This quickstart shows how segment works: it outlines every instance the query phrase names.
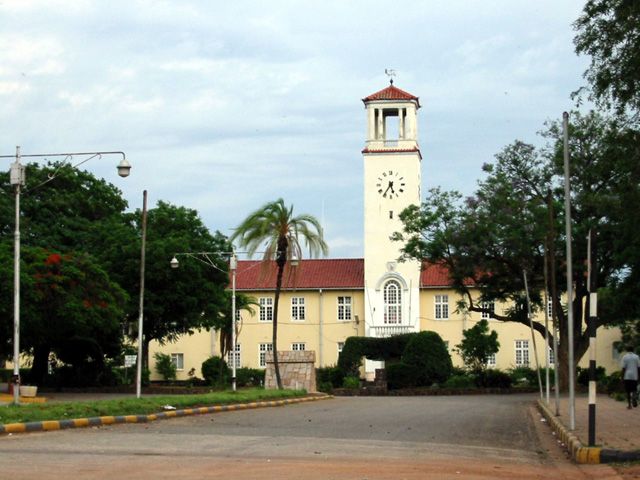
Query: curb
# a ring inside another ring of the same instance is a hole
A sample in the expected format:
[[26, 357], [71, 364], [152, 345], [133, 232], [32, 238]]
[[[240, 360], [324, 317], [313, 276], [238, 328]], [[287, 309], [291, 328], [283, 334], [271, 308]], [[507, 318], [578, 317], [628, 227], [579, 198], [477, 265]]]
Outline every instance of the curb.
[[160, 412], [155, 414], [139, 415], [105, 416], [73, 419], [4, 424], [0, 424], [0, 434], [8, 434], [58, 430], [70, 428], [77, 428], [128, 423], [146, 423], [157, 420], [194, 415], [272, 407], [282, 406], [299, 403], [329, 399], [334, 397], [329, 395], [279, 400], [255, 402], [238, 404], [190, 408]]
[[549, 409], [542, 400], [538, 399], [537, 404], [538, 408], [551, 427], [556, 433], [559, 439], [567, 448], [573, 461], [579, 464], [593, 464], [636, 461], [640, 460], [640, 451], [623, 451], [611, 449], [605, 449], [601, 447], [587, 447], [582, 444], [576, 435], [572, 434], [562, 423]]

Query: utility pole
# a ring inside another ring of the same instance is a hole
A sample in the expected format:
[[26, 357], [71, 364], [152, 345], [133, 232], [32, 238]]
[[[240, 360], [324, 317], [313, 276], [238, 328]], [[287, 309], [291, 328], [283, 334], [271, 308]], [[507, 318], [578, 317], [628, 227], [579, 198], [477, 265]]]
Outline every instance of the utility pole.
[[595, 232], [590, 228], [588, 238], [588, 250], [587, 254], [588, 266], [589, 315], [588, 320], [589, 344], [589, 398], [588, 421], [588, 441], [589, 446], [595, 446], [596, 416], [596, 395], [597, 391], [596, 364], [597, 297], [597, 287], [596, 283], [597, 275], [596, 257], [594, 253], [596, 252], [595, 246], [596, 240]]

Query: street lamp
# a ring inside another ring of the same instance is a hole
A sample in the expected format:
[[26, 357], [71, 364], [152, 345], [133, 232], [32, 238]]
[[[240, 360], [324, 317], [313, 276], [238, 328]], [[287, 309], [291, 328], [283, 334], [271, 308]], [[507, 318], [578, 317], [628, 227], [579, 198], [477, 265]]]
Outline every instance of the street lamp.
[[231, 273], [232, 285], [232, 300], [231, 311], [232, 321], [231, 325], [232, 339], [232, 390], [235, 392], [237, 388], [236, 385], [236, 301], [236, 281], [237, 259], [235, 252], [185, 252], [181, 253], [176, 253], [170, 262], [171, 268], [176, 269], [179, 267], [178, 255], [185, 255], [196, 259], [215, 269], [221, 270], [211, 259], [210, 255], [229, 255], [229, 269]]
[[[21, 187], [25, 185], [25, 167], [21, 162], [21, 158], [33, 158], [64, 157], [65, 161], [70, 161], [75, 157], [87, 157], [72, 166], [76, 167], [94, 158], [101, 158], [105, 155], [121, 155], [122, 159], [117, 167], [119, 176], [126, 177], [130, 174], [131, 166], [122, 151], [100, 152], [83, 152], [69, 153], [35, 154], [21, 155], [20, 146], [16, 146], [16, 155], [0, 155], [0, 158], [15, 158], [15, 162], [10, 165], [10, 184], [15, 188], [15, 222], [14, 245], [14, 326], [13, 373], [12, 380], [14, 404], [19, 404], [19, 393], [20, 381], [19, 366], [20, 302], [20, 201]], [[54, 179], [56, 175], [54, 172], [44, 184]]]

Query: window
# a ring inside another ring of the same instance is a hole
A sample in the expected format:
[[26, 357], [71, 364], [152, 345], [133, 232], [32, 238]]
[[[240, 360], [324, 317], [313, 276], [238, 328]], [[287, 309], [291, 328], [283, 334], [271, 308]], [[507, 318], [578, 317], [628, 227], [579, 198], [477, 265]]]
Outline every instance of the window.
[[184, 354], [182, 353], [172, 353], [171, 356], [171, 361], [177, 370], [183, 370], [184, 368]]
[[612, 345], [612, 360], [619, 362], [621, 358], [621, 354], [618, 348], [619, 344], [619, 342], [614, 342]]
[[401, 323], [402, 318], [401, 309], [401, 288], [399, 283], [394, 280], [389, 280], [384, 287], [384, 324], [396, 324]]
[[273, 344], [271, 343], [260, 343], [259, 346], [259, 366], [262, 367], [266, 367], [266, 352], [272, 352], [273, 350]]
[[553, 365], [555, 364], [555, 360], [553, 348], [549, 347], [548, 350], [548, 361], [549, 365]]
[[481, 308], [482, 308], [489, 311], [488, 312], [486, 311], [481, 313], [481, 318], [489, 320], [495, 312], [495, 304], [494, 300], [489, 302], [482, 302], [481, 304]]
[[294, 351], [305, 351], [306, 349], [306, 344], [304, 343], [292, 343], [292, 348], [290, 348]]
[[236, 368], [240, 368], [241, 364], [241, 346], [240, 344], [236, 344], [236, 346], [235, 355], [234, 354], [232, 350], [229, 351], [227, 361], [227, 363], [231, 369], [233, 365], [234, 356], [235, 358], [235, 364]]
[[552, 308], [553, 303], [552, 299], [548, 299], [547, 304], [547, 315], [549, 319], [552, 319], [553, 317], [553, 306]]
[[495, 367], [496, 365], [496, 354], [494, 353], [487, 357], [487, 361], [486, 363], [487, 367]]
[[529, 344], [528, 340], [515, 340], [515, 360], [516, 366], [529, 366]]
[[301, 321], [305, 320], [305, 302], [304, 297], [293, 297], [291, 300], [291, 319], [297, 321]]
[[337, 296], [338, 313], [337, 311], [338, 320], [343, 321], [350, 321], [352, 318], [352, 297], [348, 296]]
[[265, 322], [273, 321], [273, 298], [267, 297], [259, 297], [260, 312], [260, 316], [259, 314], [260, 321]]
[[340, 354], [343, 350], [345, 342], [338, 342], [337, 345], [338, 354]]
[[448, 295], [435, 295], [435, 319], [449, 319], [449, 314]]

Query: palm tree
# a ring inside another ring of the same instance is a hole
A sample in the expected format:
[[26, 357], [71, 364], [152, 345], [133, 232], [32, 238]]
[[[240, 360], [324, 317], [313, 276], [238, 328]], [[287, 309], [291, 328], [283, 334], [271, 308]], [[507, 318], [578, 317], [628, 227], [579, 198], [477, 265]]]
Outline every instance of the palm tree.
[[277, 353], [277, 347], [278, 307], [284, 269], [287, 262], [293, 258], [302, 259], [302, 250], [299, 240], [304, 240], [312, 257], [320, 253], [327, 255], [328, 247], [323, 238], [322, 229], [317, 219], [310, 215], [305, 214], [293, 217], [293, 205], [288, 209], [282, 198], [265, 205], [252, 213], [239, 225], [231, 238], [232, 242], [237, 241], [240, 248], [246, 248], [250, 257], [260, 249], [264, 249], [263, 261], [266, 268], [274, 259], [277, 267], [276, 285], [274, 305], [272, 347], [274, 354], [274, 367], [278, 389], [283, 389], [280, 374]]

